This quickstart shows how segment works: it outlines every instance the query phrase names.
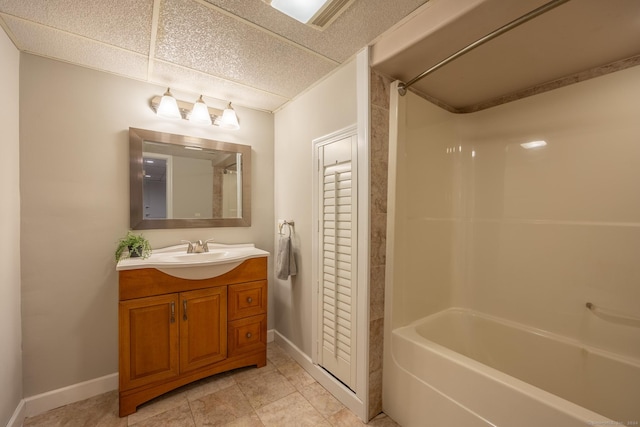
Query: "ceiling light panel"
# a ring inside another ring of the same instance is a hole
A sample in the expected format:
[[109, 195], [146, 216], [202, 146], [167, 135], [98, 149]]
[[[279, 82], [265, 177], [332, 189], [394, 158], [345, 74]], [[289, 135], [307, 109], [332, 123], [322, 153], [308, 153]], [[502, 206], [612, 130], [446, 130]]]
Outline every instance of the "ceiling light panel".
[[147, 74], [147, 57], [145, 56], [73, 35], [9, 16], [3, 16], [3, 20], [20, 43], [20, 50], [92, 68], [106, 71], [132, 78], [146, 80]]
[[[177, 63], [233, 81], [240, 81], [250, 86], [288, 97], [294, 96], [335, 68], [335, 63], [312, 53], [278, 37], [270, 37], [269, 33], [197, 2], [189, 0], [163, 1], [160, 15], [156, 51], [156, 56], [168, 62]], [[283, 73], [283, 67], [287, 72]]]
[[274, 8], [296, 20], [320, 30], [327, 28], [338, 16], [352, 4], [355, 0], [263, 0]]
[[308, 23], [311, 19], [329, 0], [266, 0], [274, 8], [300, 22], [304, 23]]
[[45, 25], [74, 34], [80, 34], [89, 38], [136, 52], [148, 55], [150, 41], [153, 0], [110, 0], [108, 2], [94, 1], [62, 0], [55, 1], [45, 0], [2, 0], [2, 9], [5, 13]]

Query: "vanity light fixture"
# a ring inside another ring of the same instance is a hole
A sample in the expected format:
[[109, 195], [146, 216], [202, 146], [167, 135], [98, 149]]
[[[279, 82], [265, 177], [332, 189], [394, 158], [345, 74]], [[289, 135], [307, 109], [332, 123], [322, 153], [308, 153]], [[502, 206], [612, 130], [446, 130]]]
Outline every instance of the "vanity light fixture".
[[228, 106], [223, 112], [221, 119], [219, 121], [219, 126], [225, 129], [236, 130], [240, 128], [237, 116], [234, 109], [231, 105], [231, 102], [229, 102]]
[[154, 96], [151, 100], [150, 104], [152, 109], [159, 116], [165, 118], [181, 118], [187, 120], [195, 124], [214, 125], [226, 129], [235, 130], [239, 129], [238, 119], [230, 103], [224, 111], [207, 106], [201, 94], [196, 103], [191, 103], [175, 99], [168, 88], [163, 96]]

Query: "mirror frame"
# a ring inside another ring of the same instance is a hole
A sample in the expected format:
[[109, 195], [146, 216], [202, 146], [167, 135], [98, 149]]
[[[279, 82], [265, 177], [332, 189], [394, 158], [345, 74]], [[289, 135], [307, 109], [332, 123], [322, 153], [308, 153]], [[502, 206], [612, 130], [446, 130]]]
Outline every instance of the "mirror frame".
[[[134, 128], [129, 127], [130, 192], [130, 227], [135, 230], [152, 229], [195, 228], [222, 227], [251, 227], [251, 146], [244, 145], [200, 138]], [[157, 142], [239, 153], [242, 155], [242, 217], [234, 218], [205, 218], [183, 219], [144, 219], [143, 214], [143, 141]]]

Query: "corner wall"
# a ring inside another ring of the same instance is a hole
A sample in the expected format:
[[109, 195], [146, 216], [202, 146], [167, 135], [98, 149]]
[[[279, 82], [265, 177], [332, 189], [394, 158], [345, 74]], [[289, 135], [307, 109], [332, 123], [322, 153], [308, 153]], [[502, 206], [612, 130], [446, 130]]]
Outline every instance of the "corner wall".
[[[382, 292], [372, 296], [370, 277], [357, 282], [357, 332], [369, 332], [368, 336], [358, 335], [356, 363], [357, 379], [354, 385], [355, 394], [311, 363], [315, 358], [313, 354], [313, 303], [312, 264], [313, 260], [312, 233], [315, 228], [312, 223], [312, 177], [316, 170], [312, 163], [313, 155], [313, 140], [335, 132], [356, 123], [358, 127], [358, 175], [363, 191], [369, 191], [369, 181], [371, 148], [370, 125], [370, 82], [367, 50], [363, 50], [352, 60], [276, 114], [276, 164], [275, 169], [276, 219], [295, 220], [295, 240], [298, 275], [287, 280], [277, 280], [275, 293], [276, 329], [297, 357], [315, 377], [348, 407], [366, 421], [381, 412], [382, 325]], [[384, 245], [384, 233], [379, 231], [379, 223], [371, 224], [370, 193], [359, 195], [359, 241], [365, 241], [358, 264], [358, 270], [369, 274], [373, 262], [377, 267], [380, 262], [380, 244]], [[367, 345], [369, 339], [375, 339], [374, 344]]]
[[[312, 249], [312, 176], [313, 140], [356, 123], [357, 119], [356, 86], [356, 61], [352, 61], [287, 105], [275, 114], [274, 182], [275, 202], [275, 219], [295, 220], [294, 242], [299, 273], [288, 280], [273, 279], [275, 323], [275, 329], [308, 356], [312, 355], [312, 291], [311, 275]], [[277, 238], [277, 228], [275, 222], [271, 226], [273, 238]]]
[[2, 341], [0, 348], [0, 382], [2, 389], [0, 393], [0, 425], [6, 425], [18, 407], [23, 396], [22, 389], [22, 349], [20, 279], [20, 196], [19, 173], [19, 116], [18, 112], [19, 98], [19, 53], [4, 31], [0, 28], [0, 90], [3, 100], [0, 104], [0, 201], [0, 234], [2, 241], [0, 252], [0, 334]]
[[[278, 314], [276, 330], [310, 357], [311, 353], [311, 328], [311, 229], [311, 220], [312, 140], [356, 122], [357, 117], [356, 80], [356, 65], [354, 61], [276, 114], [275, 193], [276, 219], [292, 219], [296, 221], [296, 238], [299, 274], [290, 280], [284, 281], [276, 280], [276, 310]], [[389, 94], [390, 79], [371, 71], [370, 78], [370, 126], [369, 169], [370, 173], [369, 288], [368, 408], [367, 412], [370, 419], [382, 412], [382, 372], [386, 233]]]

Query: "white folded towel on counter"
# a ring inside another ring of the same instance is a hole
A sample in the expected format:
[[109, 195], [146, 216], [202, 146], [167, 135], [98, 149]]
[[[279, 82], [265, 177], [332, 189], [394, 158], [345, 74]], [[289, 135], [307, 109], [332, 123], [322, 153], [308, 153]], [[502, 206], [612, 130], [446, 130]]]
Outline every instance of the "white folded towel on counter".
[[276, 260], [276, 274], [278, 279], [285, 280], [290, 276], [295, 276], [297, 273], [297, 268], [291, 238], [290, 236], [280, 236]]

